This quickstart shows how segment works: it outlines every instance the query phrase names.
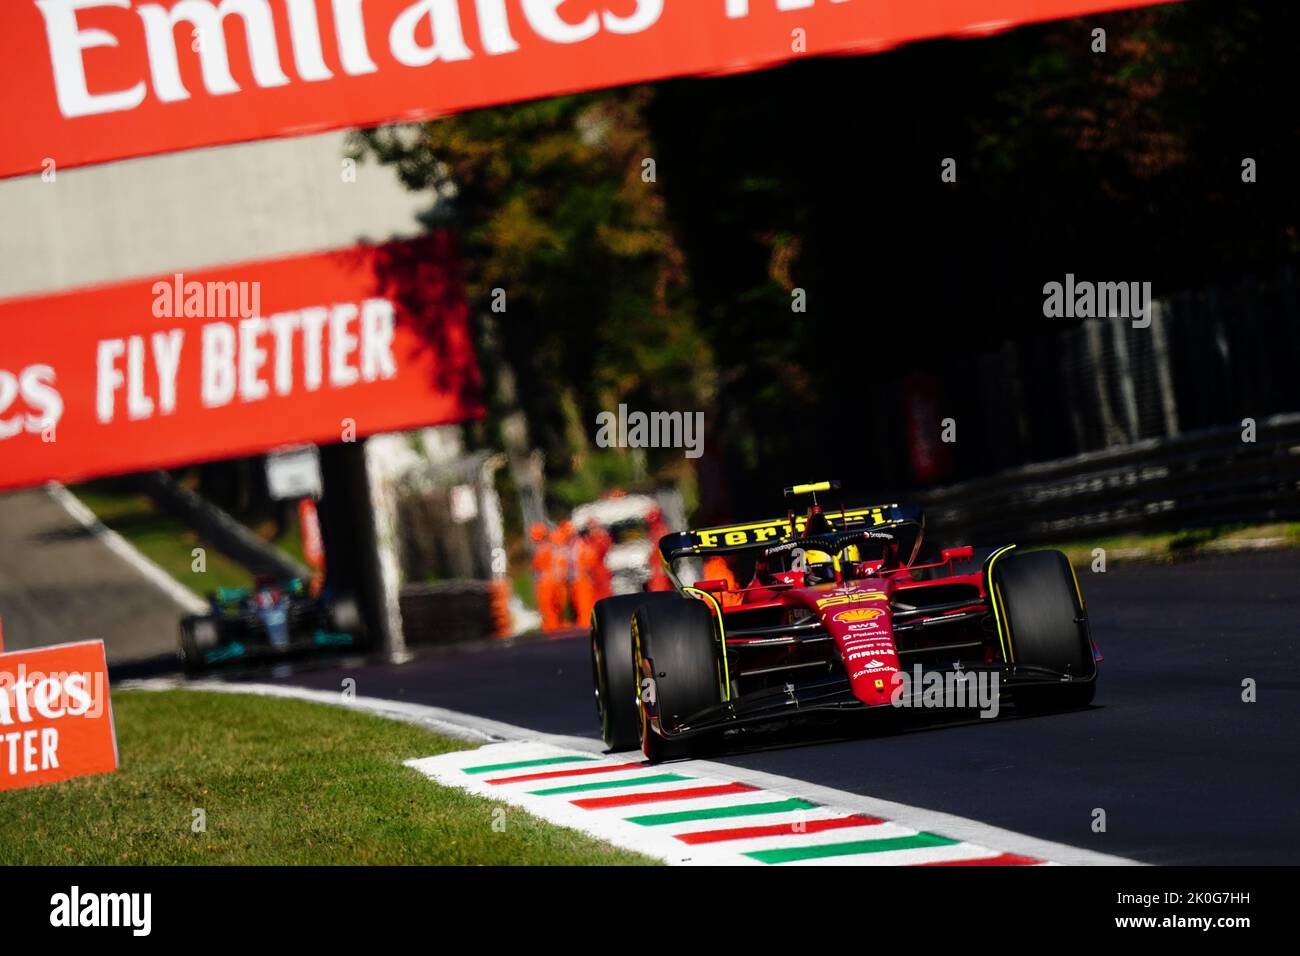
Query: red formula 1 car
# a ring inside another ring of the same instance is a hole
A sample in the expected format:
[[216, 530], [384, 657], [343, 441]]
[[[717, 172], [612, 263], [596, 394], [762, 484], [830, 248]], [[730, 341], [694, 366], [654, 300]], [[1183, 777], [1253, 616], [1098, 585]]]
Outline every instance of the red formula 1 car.
[[934, 562], [918, 563], [924, 523], [919, 510], [893, 504], [826, 512], [817, 504], [816, 493], [839, 489], [835, 481], [786, 488], [786, 497], [813, 496], [807, 515], [668, 534], [659, 545], [675, 591], [615, 596], [597, 603], [591, 618], [591, 650], [597, 703], [604, 740], [615, 751], [639, 746], [651, 761], [686, 755], [706, 735], [732, 736], [802, 717], [870, 710], [901, 716], [908, 708], [990, 708], [1008, 698], [1021, 711], [1085, 707], [1093, 698], [1100, 659], [1090, 637], [1086, 609], [1072, 566], [1058, 551], [1021, 552], [1013, 544], [994, 550], [978, 564], [970, 547], [945, 549]]

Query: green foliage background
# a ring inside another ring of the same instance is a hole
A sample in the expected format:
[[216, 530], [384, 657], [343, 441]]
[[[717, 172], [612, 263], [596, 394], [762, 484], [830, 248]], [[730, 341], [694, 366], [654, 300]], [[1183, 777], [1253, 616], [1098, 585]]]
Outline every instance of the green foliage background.
[[[872, 56], [815, 60], [735, 77], [679, 80], [481, 110], [412, 127], [383, 128], [357, 134], [356, 155], [391, 167], [408, 187], [430, 195], [429, 226], [449, 226], [459, 238], [474, 312], [496, 328], [480, 350], [490, 391], [501, 368], [512, 369], [534, 442], [544, 449], [553, 503], [565, 506], [612, 486], [676, 480], [708, 516], [771, 503], [773, 489], [790, 480], [856, 471], [856, 487], [904, 488], [910, 480], [898, 404], [903, 377], [1017, 337], [1042, 335], [1041, 284], [1070, 273], [1150, 278], [1158, 295], [1273, 268], [1296, 257], [1300, 201], [1288, 180], [1299, 156], [1295, 111], [1278, 94], [1291, 86], [1300, 19], [1293, 4], [1198, 2], [1032, 26], [989, 38], [927, 42]], [[638, 456], [592, 449], [594, 415], [623, 401], [635, 408], [705, 411], [706, 456], [693, 466], [676, 451]], [[1041, 441], [1003, 453], [1034, 461], [1060, 452]], [[1246, 155], [1259, 161], [1261, 182], [1246, 187], [1239, 174]], [[480, 440], [493, 445], [503, 409], [497, 406]], [[958, 183], [940, 182], [940, 162], [957, 159]], [[958, 459], [958, 476], [985, 468], [988, 461]], [[808, 312], [790, 310], [795, 289], [806, 290]], [[1107, 51], [1093, 52], [1093, 29], [1106, 29]], [[493, 290], [504, 290], [505, 312], [492, 313]], [[1046, 399], [1041, 415], [1064, 415]]]

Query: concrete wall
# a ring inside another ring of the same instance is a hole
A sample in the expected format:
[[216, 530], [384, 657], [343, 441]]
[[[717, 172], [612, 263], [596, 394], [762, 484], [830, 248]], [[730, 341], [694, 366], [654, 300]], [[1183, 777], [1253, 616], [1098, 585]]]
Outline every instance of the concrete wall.
[[346, 133], [334, 133], [237, 145], [124, 161], [103, 166], [57, 171], [53, 183], [36, 176], [0, 181], [0, 299], [162, 273], [350, 246], [362, 240], [379, 241], [418, 233], [417, 214], [430, 204], [427, 198], [405, 191], [391, 170], [371, 164], [357, 164], [355, 183], [342, 180]]

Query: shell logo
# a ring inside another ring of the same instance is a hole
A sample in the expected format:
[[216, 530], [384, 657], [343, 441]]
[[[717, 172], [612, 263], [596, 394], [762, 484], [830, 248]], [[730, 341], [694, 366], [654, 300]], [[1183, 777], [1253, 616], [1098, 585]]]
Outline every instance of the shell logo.
[[832, 619], [838, 622], [849, 623], [868, 621], [873, 620], [881, 616], [886, 612], [882, 609], [876, 608], [859, 608], [840, 612]]

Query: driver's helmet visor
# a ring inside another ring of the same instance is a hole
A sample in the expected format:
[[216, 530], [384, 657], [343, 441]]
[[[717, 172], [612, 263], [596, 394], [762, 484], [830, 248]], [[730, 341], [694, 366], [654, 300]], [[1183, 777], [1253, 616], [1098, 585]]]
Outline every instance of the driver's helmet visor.
[[836, 560], [830, 553], [816, 549], [805, 549], [803, 555], [803, 565], [806, 574], [815, 580], [822, 581], [833, 580], [835, 576]]

